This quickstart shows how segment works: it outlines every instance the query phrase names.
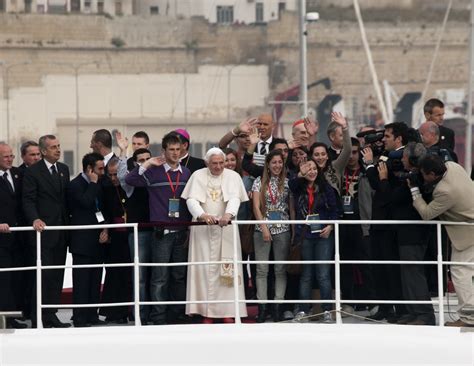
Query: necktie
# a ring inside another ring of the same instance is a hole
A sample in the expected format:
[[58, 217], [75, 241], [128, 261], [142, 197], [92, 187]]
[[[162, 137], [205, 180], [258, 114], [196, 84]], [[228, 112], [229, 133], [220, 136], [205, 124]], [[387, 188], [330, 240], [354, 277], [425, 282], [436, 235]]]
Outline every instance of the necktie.
[[261, 155], [265, 155], [266, 153], [266, 147], [267, 143], [265, 142], [261, 142], [260, 145], [260, 149], [259, 154]]
[[55, 165], [52, 165], [50, 169], [51, 169], [51, 172], [53, 176], [57, 177], [58, 173]]
[[7, 186], [10, 193], [12, 194], [14, 193], [13, 188], [11, 184], [8, 179], [8, 174], [6, 171], [3, 175], [3, 178]]

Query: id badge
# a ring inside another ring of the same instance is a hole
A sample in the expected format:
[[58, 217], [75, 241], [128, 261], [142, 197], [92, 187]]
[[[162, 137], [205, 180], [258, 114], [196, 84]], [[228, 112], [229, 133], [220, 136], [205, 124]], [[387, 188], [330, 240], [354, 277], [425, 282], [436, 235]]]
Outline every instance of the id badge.
[[[268, 220], [273, 221], [281, 220], [282, 218], [282, 212], [278, 210], [269, 210], [268, 213]], [[281, 227], [281, 224], [276, 224], [276, 227]]]
[[104, 217], [101, 211], [98, 211], [95, 213], [98, 223], [101, 223], [105, 221]]
[[351, 196], [347, 195], [342, 197], [343, 203], [343, 213], [346, 214], [353, 214], [354, 212], [353, 203], [353, 199]]
[[173, 218], [179, 218], [179, 207], [180, 199], [172, 198], [170, 198], [169, 201], [169, 208], [168, 217]]
[[[322, 228], [322, 225], [318, 223], [313, 223], [315, 224], [309, 224], [311, 233], [317, 233], [321, 232]], [[320, 219], [320, 218], [319, 214], [310, 214], [312, 215], [307, 215], [306, 220], [309, 221], [319, 221]]]

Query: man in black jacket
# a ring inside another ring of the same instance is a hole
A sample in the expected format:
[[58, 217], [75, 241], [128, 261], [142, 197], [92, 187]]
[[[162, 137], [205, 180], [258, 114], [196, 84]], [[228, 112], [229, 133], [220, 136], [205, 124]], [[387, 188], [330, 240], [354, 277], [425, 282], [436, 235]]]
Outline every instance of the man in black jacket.
[[[25, 170], [23, 189], [23, 210], [27, 224], [33, 225], [35, 230], [42, 233], [41, 239], [42, 247], [41, 259], [44, 266], [65, 264], [67, 246], [65, 233], [57, 230], [43, 231], [46, 226], [63, 225], [68, 224], [68, 213], [66, 205], [66, 188], [70, 180], [69, 169], [65, 164], [58, 162], [61, 155], [60, 141], [53, 135], [44, 135], [39, 140], [39, 146], [43, 159]], [[64, 269], [42, 270], [42, 304], [59, 304], [62, 290]], [[44, 327], [69, 327], [70, 324], [60, 322], [56, 315], [56, 309], [47, 308], [42, 311]], [[36, 297], [33, 298], [32, 318], [33, 326], [36, 322]], [[33, 244], [32, 252], [36, 252]]]
[[[102, 189], [98, 179], [104, 175], [104, 159], [102, 155], [95, 153], [89, 153], [82, 158], [83, 172], [71, 181], [67, 189], [68, 205], [71, 211], [71, 225], [97, 225], [105, 222], [102, 201]], [[73, 257], [73, 265], [103, 264], [104, 243], [109, 239], [107, 229], [92, 229], [90, 230], [75, 230], [71, 232], [71, 240], [70, 251]], [[81, 304], [100, 303], [100, 289], [102, 274], [102, 268], [73, 268], [73, 296], [74, 304]], [[73, 308], [74, 327], [85, 327], [99, 323], [97, 307], [89, 308]]]
[[455, 148], [455, 134], [453, 130], [444, 126], [443, 126], [445, 110], [444, 112], [444, 103], [438, 99], [432, 98], [427, 101], [424, 106], [424, 115], [427, 121], [431, 121], [437, 124], [439, 128], [440, 134], [440, 139], [439, 144], [441, 148], [448, 148], [453, 152]]
[[[14, 266], [15, 260], [15, 249], [21, 242], [21, 233], [15, 232], [10, 232], [10, 227], [18, 226], [21, 221], [21, 171], [17, 168], [12, 167], [14, 157], [11, 147], [5, 143], [0, 142], [0, 205], [5, 208], [0, 211], [0, 268], [9, 268]], [[16, 310], [20, 310], [23, 303], [22, 299], [16, 297], [14, 285], [15, 275], [20, 274], [17, 272], [0, 272], [0, 311]], [[10, 328], [26, 328], [26, 325], [19, 322], [13, 319], [7, 319], [7, 326]]]

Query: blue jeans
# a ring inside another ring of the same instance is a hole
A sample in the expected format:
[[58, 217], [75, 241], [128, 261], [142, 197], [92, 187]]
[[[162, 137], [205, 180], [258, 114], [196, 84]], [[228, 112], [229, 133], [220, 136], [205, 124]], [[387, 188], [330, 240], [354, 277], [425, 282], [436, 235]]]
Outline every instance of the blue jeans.
[[[182, 301], [186, 300], [186, 266], [174, 266], [170, 267], [164, 266], [151, 267], [150, 296], [152, 301]], [[187, 261], [187, 254], [186, 241], [188, 234], [188, 230], [181, 230], [181, 231], [169, 233], [161, 238], [155, 238], [152, 247], [151, 254], [153, 263], [174, 263]], [[154, 322], [166, 322], [167, 316], [166, 311], [168, 306], [164, 305], [153, 305], [151, 310], [150, 319]], [[173, 305], [170, 312], [176, 316], [180, 314], [184, 314], [185, 305]]]
[[[151, 248], [153, 241], [153, 231], [138, 231], [138, 255], [140, 263], [151, 263]], [[139, 267], [139, 291], [140, 301], [150, 301], [149, 287], [150, 281], [150, 267]], [[148, 321], [150, 310], [149, 306], [141, 305], [140, 308], [140, 316], [142, 323], [146, 323]], [[133, 233], [130, 233], [128, 239], [129, 239], [130, 255], [133, 263], [134, 260], [134, 238]]]
[[[301, 300], [312, 300], [313, 279], [316, 278], [320, 291], [321, 300], [332, 300], [331, 268], [331, 264], [304, 264], [300, 279], [299, 295]], [[332, 234], [328, 239], [320, 238], [304, 239], [301, 246], [301, 252], [302, 260], [332, 260], [334, 257], [334, 243]], [[299, 305], [299, 310], [309, 313], [312, 305], [307, 303]], [[320, 305], [324, 311], [328, 311], [332, 309], [332, 304], [328, 303], [324, 303]]]

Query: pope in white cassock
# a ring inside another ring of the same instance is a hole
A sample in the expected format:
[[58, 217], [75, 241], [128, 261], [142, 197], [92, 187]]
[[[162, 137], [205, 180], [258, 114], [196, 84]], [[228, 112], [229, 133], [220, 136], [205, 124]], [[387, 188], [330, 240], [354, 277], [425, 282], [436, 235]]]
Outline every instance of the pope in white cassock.
[[[190, 233], [189, 262], [222, 261], [229, 261], [229, 264], [213, 265], [193, 265], [188, 267], [187, 292], [187, 301], [234, 300], [233, 277], [233, 229], [229, 223], [237, 214], [241, 202], [248, 201], [248, 197], [241, 178], [236, 172], [224, 168], [225, 154], [219, 148], [211, 148], [206, 154], [205, 159], [207, 167], [194, 172], [187, 183], [182, 195], [194, 220], [206, 222], [207, 226], [192, 226]], [[199, 314], [206, 318], [203, 322], [212, 322], [211, 318], [224, 318], [226, 322], [235, 317], [234, 303], [214, 303], [210, 304], [186, 304], [186, 314]], [[242, 277], [242, 264], [238, 265], [238, 275], [239, 299], [245, 299]], [[240, 315], [245, 318], [247, 314], [245, 303], [240, 303]], [[237, 244], [239, 259], [241, 259], [240, 239]]]

